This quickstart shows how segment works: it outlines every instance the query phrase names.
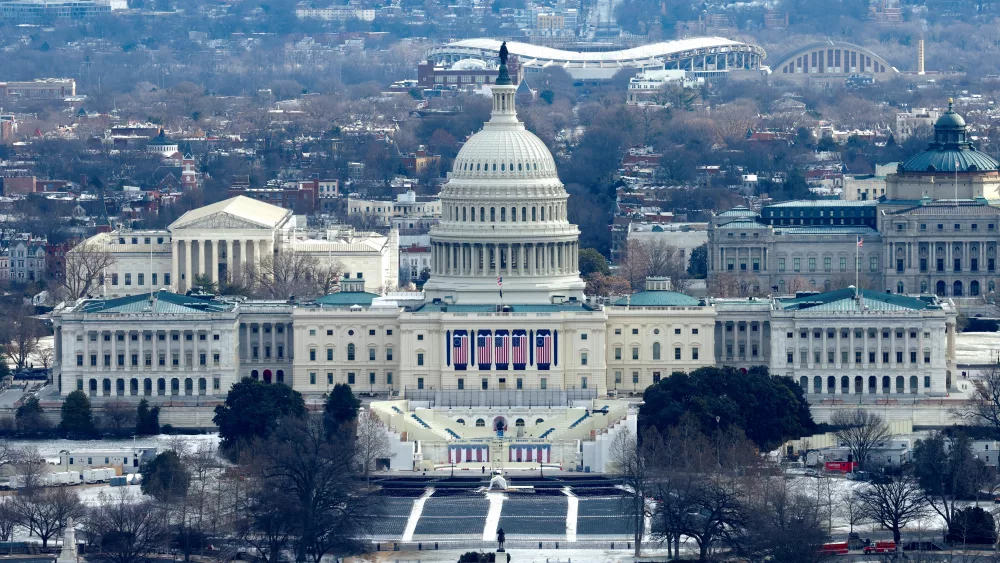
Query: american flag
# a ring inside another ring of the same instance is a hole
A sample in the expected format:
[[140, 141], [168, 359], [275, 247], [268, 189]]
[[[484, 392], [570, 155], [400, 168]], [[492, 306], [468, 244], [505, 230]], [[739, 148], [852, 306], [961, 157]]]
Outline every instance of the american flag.
[[491, 345], [491, 339], [487, 330], [478, 335], [477, 340], [477, 361], [480, 366], [488, 366], [492, 363]]
[[551, 362], [552, 353], [551, 344], [551, 334], [541, 334], [536, 337], [536, 360], [540, 367], [544, 366], [547, 367]]
[[523, 369], [527, 362], [528, 339], [526, 334], [514, 334], [512, 337], [512, 362], [515, 366], [520, 366], [520, 369]]
[[860, 247], [858, 248], [863, 247], [863, 238], [860, 236], [858, 236], [857, 239], [857, 246]]
[[453, 354], [455, 367], [458, 369], [463, 369], [468, 365], [469, 355], [468, 336], [464, 334], [456, 334], [453, 338]]
[[509, 353], [507, 344], [509, 336], [505, 333], [501, 334], [498, 333], [494, 338], [495, 358], [498, 369], [505, 369], [509, 359]]

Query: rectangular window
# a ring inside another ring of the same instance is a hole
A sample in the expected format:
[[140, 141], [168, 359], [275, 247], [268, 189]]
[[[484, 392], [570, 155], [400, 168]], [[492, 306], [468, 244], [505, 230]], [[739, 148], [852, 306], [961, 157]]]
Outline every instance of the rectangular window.
[[978, 272], [979, 270], [978, 263], [978, 259], [976, 258], [970, 258], [970, 271], [974, 272]]
[[[349, 385], [354, 385], [355, 383], [355, 373], [353, 372], [348, 372], [347, 376]], [[422, 384], [422, 378], [421, 378], [417, 381], [421, 383], [420, 384], [419, 388], [423, 389]]]
[[464, 378], [458, 378], [457, 381], [458, 389], [460, 390], [464, 390], [465, 386], [464, 385]]
[[791, 365], [792, 364], [794, 363], [794, 355], [792, 352], [788, 352], [790, 353], [787, 353], [787, 364]]
[[333, 330], [328, 328], [326, 332], [327, 336], [332, 336], [333, 334]]
[[621, 328], [615, 328], [614, 330], [614, 334], [617, 335], [622, 335]]
[[622, 351], [621, 347], [618, 347], [614, 348], [614, 359], [617, 360], [621, 360], [622, 358]]
[[922, 272], [926, 272], [928, 267], [928, 260], [925, 258], [921, 258], [920, 261], [920, 271]]
[[393, 348], [389, 347], [391, 348], [386, 348], [386, 360], [388, 361], [392, 361], [393, 359]]
[[375, 329], [370, 329], [369, 331], [369, 335], [374, 337], [376, 332]]
[[633, 347], [632, 350], [632, 359], [634, 360], [638, 360], [639, 358], [639, 348], [637, 347]]
[[200, 353], [199, 356], [199, 364], [203, 366], [207, 365], [207, 355], [204, 353]]
[[332, 372], [328, 372], [327, 375], [327, 385], [333, 385], [334, 376]]
[[682, 349], [679, 347], [675, 347], [674, 350], [674, 356], [675, 360], [681, 360], [682, 358]]
[[889, 352], [883, 352], [882, 357], [882, 363], [887, 364], [889, 363]]
[[910, 354], [910, 363], [914, 363], [913, 364], [917, 363], [917, 352], [915, 351], [911, 351]]
[[374, 348], [369, 348], [369, 361], [375, 361], [376, 359], [376, 349]]
[[581, 358], [580, 360], [582, 365], [586, 366], [588, 363], [588, 359], [587, 352], [581, 352]]
[[112, 285], [117, 286], [118, 284], [118, 274], [116, 273], [112, 273], [111, 277], [111, 281]]
[[800, 266], [801, 260], [800, 258], [794, 258], [793, 261], [793, 271], [795, 272], [799, 272], [801, 268]]
[[144, 285], [144, 274], [142, 273], [138, 273], [137, 276], [137, 285]]
[[617, 370], [615, 372], [615, 383], [617, 384], [621, 384], [622, 382], [622, 372]]
[[391, 329], [387, 329], [386, 331], [386, 335], [388, 336], [392, 336], [393, 334], [393, 330]]
[[752, 270], [755, 271], [759, 271], [760, 269], [760, 259], [758, 258], [753, 258], [752, 261]]
[[868, 361], [870, 363], [875, 363], [876, 359], [876, 354], [874, 351], [870, 351], [868, 355], [869, 356]]
[[374, 385], [376, 381], [376, 376], [375, 372], [370, 372], [369, 375], [369, 381], [370, 385]]
[[157, 284], [157, 278], [158, 274], [156, 273], [152, 273], [151, 276], [151, 285], [156, 286]]
[[310, 349], [309, 352], [309, 360], [312, 361], [316, 361], [316, 350], [314, 349]]
[[699, 349], [697, 348], [692, 348], [692, 360], [698, 360], [699, 358]]
[[219, 365], [220, 361], [220, 354], [218, 353], [213, 353], [213, 364], [215, 365]]
[[829, 272], [832, 270], [832, 258], [828, 257], [824, 257], [824, 271]]
[[899, 364], [903, 363], [903, 352], [899, 351], [896, 354], [896, 363]]
[[165, 285], [169, 286], [171, 282], [170, 281], [170, 273], [165, 273], [163, 274], [164, 280], [164, 285]]
[[924, 363], [930, 363], [930, 353], [929, 351], [925, 351], [924, 354]]
[[931, 384], [931, 377], [929, 376], [924, 376], [924, 388], [930, 388]]
[[332, 361], [334, 352], [332, 348], [327, 348], [326, 351], [326, 357], [327, 361]]
[[835, 355], [833, 351], [828, 351], [827, 358], [827, 363], [832, 364], [834, 364], [835, 360]]
[[633, 371], [632, 374], [632, 380], [633, 384], [638, 384], [639, 382], [639, 372], [637, 371]]
[[587, 339], [587, 333], [581, 333], [581, 340], [586, 341]]
[[808, 263], [809, 271], [811, 272], [815, 272], [816, 270], [816, 258], [812, 257], [811, 257], [809, 258], [808, 259]]
[[808, 365], [808, 352], [803, 350], [804, 351], [800, 351], [800, 365], [804, 366]]
[[543, 377], [541, 378], [540, 379], [540, 389], [544, 390], [547, 389], [547, 378]]
[[418, 353], [417, 356], [417, 365], [419, 366], [423, 366], [424, 364], [424, 354], [422, 353]]
[[861, 364], [862, 362], [862, 355], [861, 351], [856, 351], [855, 354], [855, 364]]
[[785, 258], [781, 257], [783, 258], [778, 258], [778, 271], [780, 272], [784, 272], [785, 270]]
[[126, 273], [124, 277], [125, 283], [124, 285], [129, 286], [131, 285], [131, 273]]
[[309, 382], [312, 386], [316, 384], [316, 373], [314, 372], [310, 372], [309, 375]]
[[846, 271], [847, 267], [847, 258], [845, 257], [840, 257], [839, 262], [840, 271], [842, 272]]
[[955, 260], [954, 258], [954, 271], [957, 272], [961, 272], [962, 270], [961, 263], [961, 259], [960, 258], [956, 258]]
[[661, 372], [657, 371], [654, 371], [652, 377], [654, 385], [655, 384], [659, 383], [661, 379]]
[[870, 271], [873, 272], [877, 272], [879, 267], [878, 265], [879, 261], [877, 256], [875, 257], [871, 257], [870, 260]]
[[482, 378], [481, 381], [481, 389], [484, 390], [488, 390], [489, 388], [489, 382], [488, 378]]
[[84, 358], [82, 354], [78, 354], [77, 357], [77, 361], [76, 365], [82, 367], [84, 364]]

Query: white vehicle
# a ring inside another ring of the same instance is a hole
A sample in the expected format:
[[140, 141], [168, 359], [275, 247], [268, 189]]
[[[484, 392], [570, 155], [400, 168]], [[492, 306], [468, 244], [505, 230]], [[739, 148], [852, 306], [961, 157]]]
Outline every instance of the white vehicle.
[[58, 472], [45, 475], [41, 479], [41, 486], [66, 486], [79, 484], [81, 481], [79, 472], [68, 471], [66, 472]]
[[88, 469], [83, 471], [83, 481], [86, 483], [102, 483], [110, 481], [111, 478], [117, 476], [116, 470], [112, 468], [98, 468], [96, 469]]

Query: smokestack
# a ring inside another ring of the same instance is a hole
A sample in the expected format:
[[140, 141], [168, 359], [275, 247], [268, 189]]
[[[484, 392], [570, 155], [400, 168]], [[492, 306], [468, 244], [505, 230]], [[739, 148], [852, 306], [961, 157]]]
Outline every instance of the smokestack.
[[925, 75], [925, 52], [924, 39], [920, 39], [918, 42], [918, 75]]

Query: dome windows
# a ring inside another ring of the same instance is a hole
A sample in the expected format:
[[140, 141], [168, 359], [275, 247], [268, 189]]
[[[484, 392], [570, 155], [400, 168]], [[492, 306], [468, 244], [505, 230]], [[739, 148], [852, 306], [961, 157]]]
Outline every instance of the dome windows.
[[505, 164], [501, 163], [500, 168], [501, 171], [505, 171]]
[[522, 165], [519, 161], [518, 166], [518, 171], [519, 173], [522, 169]]

